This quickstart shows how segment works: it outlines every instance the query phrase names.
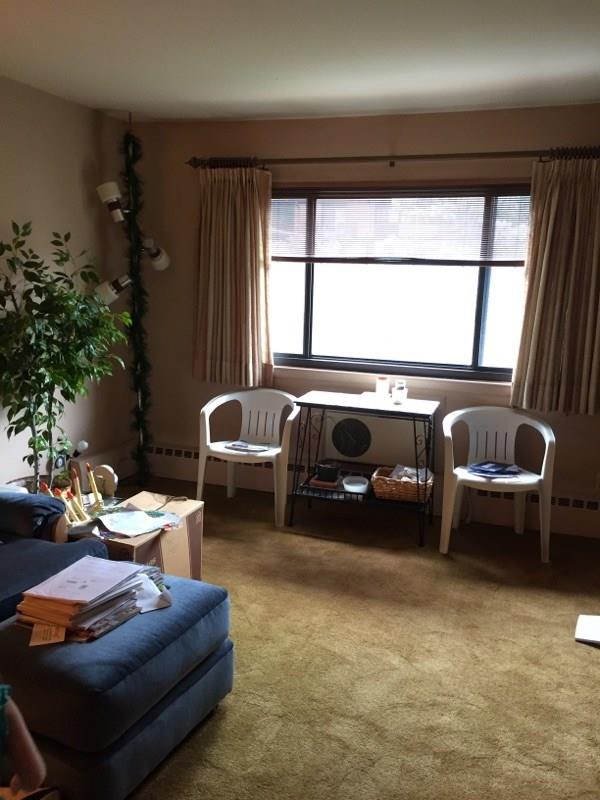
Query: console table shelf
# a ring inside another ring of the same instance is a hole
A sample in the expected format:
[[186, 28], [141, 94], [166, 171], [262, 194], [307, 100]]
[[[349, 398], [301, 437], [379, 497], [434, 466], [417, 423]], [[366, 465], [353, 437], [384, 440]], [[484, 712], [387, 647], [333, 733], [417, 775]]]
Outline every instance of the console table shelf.
[[[289, 524], [293, 525], [295, 501], [297, 497], [304, 497], [310, 502], [314, 499], [327, 501], [348, 502], [365, 506], [373, 504], [418, 511], [419, 543], [423, 547], [425, 538], [425, 522], [427, 515], [431, 517], [433, 509], [433, 492], [424, 500], [413, 501], [377, 498], [371, 486], [365, 494], [346, 491], [342, 488], [324, 488], [310, 485], [310, 479], [315, 475], [315, 465], [318, 458], [324, 420], [328, 411], [339, 411], [396, 420], [403, 420], [412, 424], [415, 466], [428, 468], [433, 475], [434, 467], [433, 447], [434, 427], [434, 416], [439, 402], [411, 399], [400, 405], [393, 404], [389, 398], [381, 398], [373, 393], [351, 394], [332, 392], [310, 391], [295, 402], [302, 409], [297, 431]], [[349, 462], [338, 462], [341, 475], [361, 475], [370, 478], [378, 465], [353, 461]], [[311, 438], [314, 434], [317, 439], [313, 458], [311, 452]]]

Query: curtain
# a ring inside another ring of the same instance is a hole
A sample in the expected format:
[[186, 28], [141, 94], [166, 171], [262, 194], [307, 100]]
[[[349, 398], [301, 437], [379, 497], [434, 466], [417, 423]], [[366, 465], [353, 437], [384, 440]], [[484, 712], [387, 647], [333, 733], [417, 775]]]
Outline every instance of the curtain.
[[580, 414], [596, 414], [600, 409], [600, 162], [594, 157], [564, 157], [534, 164], [532, 188], [532, 213], [527, 264], [527, 291], [522, 335], [517, 363], [513, 378], [511, 402], [513, 406], [544, 412], [560, 412]]
[[269, 337], [268, 312], [268, 276], [270, 257], [271, 174], [263, 169], [237, 167], [233, 168], [203, 168], [198, 170], [200, 191], [199, 250], [194, 359], [194, 376], [202, 380], [247, 387], [272, 385], [273, 361]]

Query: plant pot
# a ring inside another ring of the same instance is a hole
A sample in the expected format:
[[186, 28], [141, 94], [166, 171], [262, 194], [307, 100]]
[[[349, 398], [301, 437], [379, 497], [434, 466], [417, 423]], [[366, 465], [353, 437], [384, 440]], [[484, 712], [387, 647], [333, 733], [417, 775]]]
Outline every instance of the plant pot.
[[[15, 486], [14, 490], [17, 491], [24, 489], [29, 493], [34, 493], [34, 476], [29, 476], [11, 480], [7, 482], [6, 486]], [[39, 475], [39, 481], [43, 481], [48, 482], [50, 476], [46, 475]]]

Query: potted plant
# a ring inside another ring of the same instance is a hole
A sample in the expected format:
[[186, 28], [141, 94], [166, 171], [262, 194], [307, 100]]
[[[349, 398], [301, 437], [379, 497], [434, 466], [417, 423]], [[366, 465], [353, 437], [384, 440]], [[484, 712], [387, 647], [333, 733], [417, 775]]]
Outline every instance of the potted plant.
[[115, 364], [123, 365], [122, 360], [111, 352], [114, 345], [127, 339], [120, 326], [129, 324], [129, 314], [111, 312], [103, 301], [91, 291], [98, 281], [94, 266], [84, 250], [75, 257], [69, 249], [70, 233], [52, 233], [52, 263], [48, 263], [27, 245], [32, 229], [31, 223], [19, 225], [13, 221], [11, 242], [0, 242], [0, 255], [4, 260], [0, 282], [0, 402], [7, 415], [9, 437], [24, 431], [29, 431], [29, 452], [23, 459], [33, 468], [33, 491], [39, 490], [40, 459], [47, 456], [51, 486], [56, 456], [70, 447], [59, 423], [64, 411], [64, 405], [87, 393], [90, 380], [97, 380], [112, 373]]

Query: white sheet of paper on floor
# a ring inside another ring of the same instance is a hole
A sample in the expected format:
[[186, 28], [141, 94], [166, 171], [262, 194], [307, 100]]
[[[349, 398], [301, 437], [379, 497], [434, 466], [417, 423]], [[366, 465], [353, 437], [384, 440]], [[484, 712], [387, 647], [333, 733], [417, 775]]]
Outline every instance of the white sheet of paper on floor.
[[586, 643], [600, 644], [600, 616], [596, 615], [579, 615], [576, 626], [575, 635], [575, 640]]

